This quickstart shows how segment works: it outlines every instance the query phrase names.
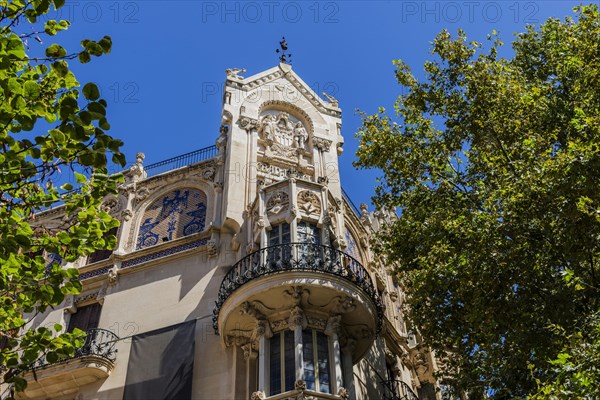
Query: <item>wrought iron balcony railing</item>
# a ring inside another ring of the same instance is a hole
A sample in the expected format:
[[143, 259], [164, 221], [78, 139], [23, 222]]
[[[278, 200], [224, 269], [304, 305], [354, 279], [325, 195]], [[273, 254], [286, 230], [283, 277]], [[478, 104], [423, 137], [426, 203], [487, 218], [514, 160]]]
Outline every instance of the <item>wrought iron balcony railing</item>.
[[240, 287], [254, 279], [268, 275], [283, 273], [287, 271], [304, 271], [335, 275], [350, 281], [362, 289], [370, 298], [377, 310], [377, 332], [381, 331], [381, 326], [383, 319], [383, 305], [368, 273], [359, 261], [345, 253], [331, 247], [316, 244], [300, 243], [289, 243], [264, 248], [250, 254], [235, 264], [224, 277], [219, 290], [215, 308], [213, 312], [213, 327], [218, 333], [218, 317], [220, 309], [229, 296]]
[[389, 380], [381, 382], [384, 390], [383, 396], [383, 400], [419, 400], [419, 398], [413, 391], [408, 384], [402, 381], [398, 380]]
[[[108, 330], [95, 328], [86, 331], [86, 337], [83, 345], [75, 350], [74, 356], [66, 358], [60, 359], [57, 363], [87, 356], [95, 356], [103, 358], [109, 361], [115, 361], [117, 352], [116, 348], [116, 344], [119, 339], [117, 335]], [[54, 364], [49, 362], [43, 357], [37, 361], [33, 367], [36, 368], [45, 367]]]

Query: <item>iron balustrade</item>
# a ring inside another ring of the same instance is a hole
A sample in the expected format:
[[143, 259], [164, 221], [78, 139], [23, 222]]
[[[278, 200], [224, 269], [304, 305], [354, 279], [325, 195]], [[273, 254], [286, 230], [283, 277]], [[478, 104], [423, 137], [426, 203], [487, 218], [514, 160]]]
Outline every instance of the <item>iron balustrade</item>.
[[80, 347], [76, 348], [73, 356], [60, 359], [54, 363], [49, 362], [43, 357], [37, 360], [33, 367], [34, 368], [46, 367], [53, 364], [62, 362], [87, 356], [94, 356], [101, 357], [110, 361], [115, 361], [117, 352], [116, 348], [116, 344], [119, 338], [116, 334], [108, 330], [97, 328], [86, 330], [86, 336], [84, 340], [84, 344]]
[[384, 390], [383, 400], [419, 400], [419, 397], [413, 391], [410, 386], [406, 383], [400, 380], [388, 380], [381, 382]]
[[218, 334], [218, 315], [223, 304], [236, 290], [245, 284], [259, 277], [293, 271], [303, 271], [329, 274], [344, 278], [361, 288], [370, 298], [377, 310], [377, 333], [380, 332], [383, 320], [383, 306], [379, 296], [368, 273], [361, 263], [346, 253], [331, 247], [317, 244], [301, 243], [287, 243], [263, 248], [244, 257], [231, 268], [223, 279], [219, 290], [215, 308], [213, 312], [213, 328]]
[[148, 177], [157, 175], [161, 173], [183, 167], [190, 165], [216, 157], [218, 153], [217, 147], [213, 145], [208, 147], [187, 153], [165, 160], [144, 166], [144, 170], [146, 171]]

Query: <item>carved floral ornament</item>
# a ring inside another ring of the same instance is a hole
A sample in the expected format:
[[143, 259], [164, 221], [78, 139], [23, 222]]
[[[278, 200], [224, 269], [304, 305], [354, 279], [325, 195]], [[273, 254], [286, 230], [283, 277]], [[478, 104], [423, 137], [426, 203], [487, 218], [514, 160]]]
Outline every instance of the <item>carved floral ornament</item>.
[[317, 137], [313, 137], [313, 143], [315, 147], [324, 152], [328, 152], [329, 151], [331, 147], [332, 141], [327, 139]]
[[318, 215], [321, 211], [321, 203], [317, 195], [312, 192], [308, 190], [303, 190], [298, 193], [298, 199], [297, 201], [299, 209], [303, 212], [308, 215], [314, 214]]
[[277, 191], [271, 196], [267, 202], [266, 207], [267, 213], [270, 214], [276, 215], [288, 209], [289, 203], [289, 197], [286, 192], [281, 191]]
[[110, 197], [102, 202], [100, 209], [105, 212], [109, 213], [111, 216], [115, 216], [123, 209], [123, 205], [119, 198], [115, 197]]

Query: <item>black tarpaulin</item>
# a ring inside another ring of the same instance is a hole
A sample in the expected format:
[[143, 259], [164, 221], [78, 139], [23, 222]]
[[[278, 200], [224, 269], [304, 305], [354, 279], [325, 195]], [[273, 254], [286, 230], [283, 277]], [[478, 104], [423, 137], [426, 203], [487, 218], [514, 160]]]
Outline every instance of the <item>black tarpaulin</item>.
[[195, 338], [195, 320], [133, 336], [124, 391], [124, 400], [186, 400], [191, 399]]

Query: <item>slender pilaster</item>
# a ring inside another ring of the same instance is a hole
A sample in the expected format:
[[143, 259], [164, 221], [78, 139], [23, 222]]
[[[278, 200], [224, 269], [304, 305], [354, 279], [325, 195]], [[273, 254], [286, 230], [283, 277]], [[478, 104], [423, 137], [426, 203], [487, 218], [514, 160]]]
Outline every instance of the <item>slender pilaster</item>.
[[266, 393], [267, 387], [267, 370], [268, 370], [267, 366], [268, 360], [266, 352], [267, 352], [267, 341], [265, 335], [261, 335], [259, 338], [258, 370], [258, 390]]
[[347, 338], [345, 346], [342, 348], [343, 368], [344, 386], [348, 393], [348, 400], [356, 400], [356, 394], [354, 382], [352, 354], [355, 348], [356, 340], [352, 338]]

